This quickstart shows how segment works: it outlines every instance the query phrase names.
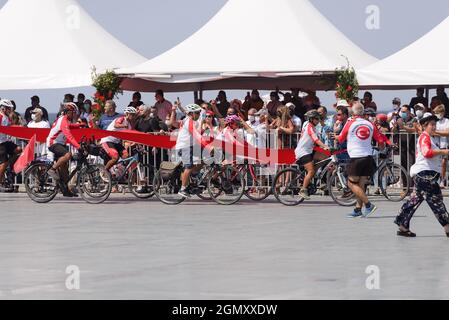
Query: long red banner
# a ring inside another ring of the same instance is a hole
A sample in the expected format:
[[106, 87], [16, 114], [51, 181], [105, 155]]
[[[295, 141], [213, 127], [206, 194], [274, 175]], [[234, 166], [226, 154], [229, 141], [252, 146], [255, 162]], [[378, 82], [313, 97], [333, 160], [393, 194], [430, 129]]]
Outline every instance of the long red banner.
[[[84, 129], [71, 129], [72, 133], [77, 140], [81, 141], [83, 137], [96, 139], [97, 140], [109, 136], [113, 136], [123, 140], [129, 141], [148, 146], [166, 149], [174, 149], [176, 142], [175, 136], [143, 133], [136, 131], [129, 130], [117, 131], [110, 131], [86, 128]], [[235, 155], [254, 160], [266, 164], [291, 164], [295, 163], [295, 157], [294, 150], [290, 149], [259, 149], [247, 144], [241, 144], [236, 147], [235, 143], [229, 143], [222, 141], [212, 140], [207, 142], [208, 144], [213, 143], [214, 147], [219, 147], [225, 150], [236, 150]], [[50, 129], [29, 128], [25, 127], [11, 126], [10, 127], [0, 126], [0, 132], [17, 138], [29, 140], [35, 135], [37, 142], [45, 143], [46, 139], [49, 134]]]

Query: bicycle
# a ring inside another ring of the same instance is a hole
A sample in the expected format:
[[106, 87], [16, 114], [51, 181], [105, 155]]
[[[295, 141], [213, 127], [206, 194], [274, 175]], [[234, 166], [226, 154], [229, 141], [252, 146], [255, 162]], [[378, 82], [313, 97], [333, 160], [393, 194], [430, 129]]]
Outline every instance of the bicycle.
[[[282, 170], [277, 173], [274, 179], [272, 192], [277, 200], [281, 203], [287, 206], [293, 206], [298, 205], [304, 201], [304, 199], [300, 194], [304, 179], [307, 173], [303, 166], [299, 167], [300, 168], [290, 167]], [[316, 173], [308, 187], [309, 195], [314, 195], [321, 189], [324, 195], [326, 188], [329, 192], [333, 200], [337, 202], [340, 201], [347, 204], [345, 205], [354, 205], [356, 201], [355, 197], [350, 190], [346, 190], [347, 193], [343, 200], [338, 196], [336, 194], [332, 195], [332, 191], [329, 185], [331, 182], [332, 172], [342, 172], [342, 162], [338, 160], [337, 155], [346, 151], [331, 151], [328, 157], [315, 163]], [[339, 180], [340, 176], [336, 174], [336, 179]], [[328, 183], [323, 183], [325, 177]], [[343, 181], [342, 185], [347, 185]]]
[[[122, 185], [126, 185], [129, 191], [136, 197], [140, 199], [146, 199], [151, 198], [154, 194], [153, 187], [154, 167], [151, 165], [141, 163], [139, 159], [148, 152], [141, 146], [137, 146], [136, 148], [133, 148], [134, 154], [129, 157], [120, 159], [113, 168], [123, 168], [123, 170], [117, 169], [118, 175], [112, 178], [112, 185], [119, 187]], [[100, 155], [105, 161], [109, 160], [107, 155], [102, 150]], [[123, 192], [125, 192], [125, 188], [123, 188]]]
[[[76, 188], [84, 201], [93, 204], [98, 204], [104, 202], [110, 195], [112, 188], [112, 181], [110, 172], [102, 165], [89, 163], [88, 158], [89, 154], [99, 154], [100, 151], [96, 145], [87, 143], [85, 137], [83, 137], [80, 146], [82, 151], [74, 155], [73, 159], [76, 163], [76, 168], [71, 172], [67, 181], [69, 181], [77, 175], [76, 184]], [[26, 170], [24, 176], [25, 190], [32, 201], [39, 203], [48, 203], [54, 199], [60, 190], [68, 190], [67, 182], [60, 180], [56, 181], [48, 173], [54, 163], [43, 158], [34, 161], [31, 164]]]
[[242, 173], [246, 180], [246, 189], [244, 194], [248, 198], [254, 201], [262, 201], [272, 194], [272, 190], [271, 183], [273, 179], [271, 174], [264, 174], [264, 170], [268, 170], [270, 168], [257, 164], [249, 164], [241, 167]]

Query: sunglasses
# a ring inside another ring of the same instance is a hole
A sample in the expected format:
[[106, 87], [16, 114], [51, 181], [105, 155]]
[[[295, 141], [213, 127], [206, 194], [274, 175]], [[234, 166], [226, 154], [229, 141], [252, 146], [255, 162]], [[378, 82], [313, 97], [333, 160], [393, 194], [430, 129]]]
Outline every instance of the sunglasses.
[[206, 115], [206, 118], [212, 118], [214, 117], [210, 115]]

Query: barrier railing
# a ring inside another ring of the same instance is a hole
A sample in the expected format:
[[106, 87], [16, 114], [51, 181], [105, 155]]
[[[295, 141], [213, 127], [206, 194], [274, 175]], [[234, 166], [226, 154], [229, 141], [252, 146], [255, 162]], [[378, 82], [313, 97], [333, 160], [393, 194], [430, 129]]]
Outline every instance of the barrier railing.
[[[417, 135], [404, 132], [398, 132], [400, 133], [388, 134], [389, 139], [399, 147], [393, 152], [391, 156], [394, 163], [402, 165], [408, 172], [415, 159], [415, 151]], [[299, 133], [288, 135], [280, 135], [275, 132], [265, 134], [254, 137], [245, 136], [245, 139], [251, 144], [260, 148], [285, 149], [294, 149], [300, 137]], [[157, 169], [162, 161], [179, 161], [180, 158], [176, 150], [164, 149], [149, 147], [145, 147], [147, 151], [143, 157], [142, 163], [151, 165]], [[286, 167], [286, 165], [281, 165], [273, 164], [261, 166], [259, 174], [260, 176], [260, 185], [264, 187], [266, 183], [271, 183], [271, 180], [266, 177], [272, 177], [280, 170]], [[36, 157], [39, 157], [47, 153], [45, 144], [36, 143], [35, 148]], [[15, 183], [19, 185], [23, 184], [23, 173], [16, 176]], [[18, 139], [14, 139], [15, 143], [24, 148], [28, 142]], [[92, 157], [92, 161], [101, 162], [104, 161], [98, 157]], [[449, 180], [447, 172], [444, 181]], [[265, 186], [270, 187], [270, 185]]]

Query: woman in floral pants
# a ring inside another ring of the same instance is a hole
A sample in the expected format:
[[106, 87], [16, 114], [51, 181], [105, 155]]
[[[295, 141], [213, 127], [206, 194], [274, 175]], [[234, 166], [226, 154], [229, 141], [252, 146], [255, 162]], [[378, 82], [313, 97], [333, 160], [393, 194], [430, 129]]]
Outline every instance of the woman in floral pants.
[[449, 216], [443, 201], [442, 193], [439, 184], [441, 160], [441, 156], [445, 155], [449, 155], [449, 149], [440, 150], [431, 136], [435, 134], [437, 118], [433, 115], [427, 113], [420, 121], [423, 131], [418, 140], [416, 154], [416, 163], [410, 168], [410, 173], [414, 180], [416, 190], [410, 199], [402, 207], [394, 222], [400, 227], [397, 233], [398, 236], [411, 237], [416, 237], [415, 233], [411, 232], [409, 228], [411, 219], [421, 203], [425, 200], [435, 215], [438, 221], [443, 227], [449, 238]]

